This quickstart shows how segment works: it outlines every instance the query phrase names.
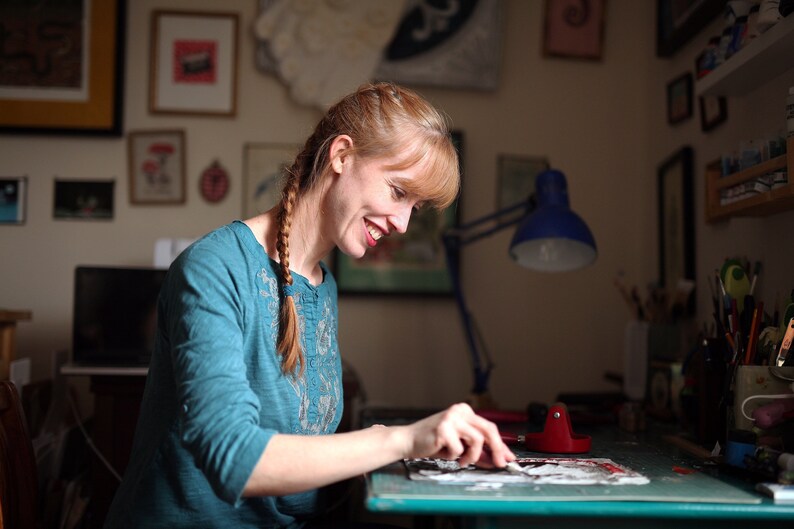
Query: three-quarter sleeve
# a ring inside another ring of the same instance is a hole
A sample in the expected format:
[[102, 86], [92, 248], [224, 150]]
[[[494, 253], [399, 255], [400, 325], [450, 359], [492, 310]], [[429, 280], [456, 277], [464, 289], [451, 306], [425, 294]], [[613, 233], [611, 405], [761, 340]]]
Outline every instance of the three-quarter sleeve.
[[218, 496], [227, 502], [238, 505], [245, 485], [271, 437], [276, 431], [262, 429], [259, 424], [260, 400], [250, 387], [246, 374], [243, 337], [243, 308], [239, 281], [225, 264], [222, 254], [199, 248], [169, 272], [172, 283], [167, 301], [167, 321], [179, 417], [179, 438]]

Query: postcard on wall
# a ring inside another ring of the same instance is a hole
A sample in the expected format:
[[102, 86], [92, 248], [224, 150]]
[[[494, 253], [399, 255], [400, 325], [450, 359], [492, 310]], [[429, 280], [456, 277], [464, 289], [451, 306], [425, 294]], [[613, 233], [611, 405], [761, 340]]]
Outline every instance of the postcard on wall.
[[24, 177], [0, 177], [0, 224], [23, 224], [25, 220], [26, 208], [26, 189], [27, 179]]
[[111, 180], [103, 181], [73, 180], [66, 180], [56, 179], [54, 185], [54, 207], [53, 216], [57, 219], [100, 220], [112, 219], [114, 215], [114, 189], [115, 181]]

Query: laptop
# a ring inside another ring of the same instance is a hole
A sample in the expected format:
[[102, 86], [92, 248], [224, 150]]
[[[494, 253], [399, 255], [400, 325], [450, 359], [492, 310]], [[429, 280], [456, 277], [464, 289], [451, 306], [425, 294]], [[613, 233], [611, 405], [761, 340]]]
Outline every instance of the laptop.
[[152, 354], [157, 320], [156, 310], [158, 296], [167, 271], [162, 269], [136, 267], [79, 266], [75, 268], [72, 342], [73, 364], [78, 366], [115, 367], [147, 367]]

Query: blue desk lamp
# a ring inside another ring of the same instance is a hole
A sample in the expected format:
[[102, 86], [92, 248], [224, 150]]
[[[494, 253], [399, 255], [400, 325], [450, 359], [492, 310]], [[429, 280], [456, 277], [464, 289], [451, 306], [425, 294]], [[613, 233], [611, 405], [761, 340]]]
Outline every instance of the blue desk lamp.
[[534, 194], [526, 200], [470, 222], [447, 230], [442, 237], [447, 257], [447, 261], [459, 311], [472, 361], [474, 384], [472, 389], [474, 400], [487, 399], [489, 377], [494, 365], [467, 305], [461, 284], [459, 262], [461, 247], [492, 235], [508, 227], [518, 224], [510, 245], [509, 254], [520, 265], [533, 270], [549, 272], [569, 271], [587, 266], [595, 260], [597, 253], [595, 241], [588, 227], [582, 219], [570, 209], [565, 175], [557, 170], [547, 170], [536, 177]]

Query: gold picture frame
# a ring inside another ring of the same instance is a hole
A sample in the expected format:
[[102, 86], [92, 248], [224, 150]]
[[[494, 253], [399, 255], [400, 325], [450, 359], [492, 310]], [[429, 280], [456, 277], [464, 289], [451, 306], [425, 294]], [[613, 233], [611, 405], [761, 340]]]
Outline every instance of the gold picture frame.
[[[48, 11], [44, 16], [36, 3], [13, 2], [0, 5], [0, 16], [8, 32], [22, 36], [14, 43], [7, 42], [4, 47], [16, 46], [16, 57], [3, 60], [20, 62], [16, 68], [5, 68], [6, 72], [0, 76], [0, 132], [15, 133], [66, 134], [120, 136], [123, 131], [122, 123], [123, 77], [126, 0], [106, 0], [85, 3], [91, 10], [69, 6]], [[38, 69], [33, 59], [37, 57], [43, 57], [50, 61], [50, 69]], [[51, 39], [41, 40], [32, 35], [49, 27]], [[74, 45], [75, 39], [80, 39], [83, 45]]]

